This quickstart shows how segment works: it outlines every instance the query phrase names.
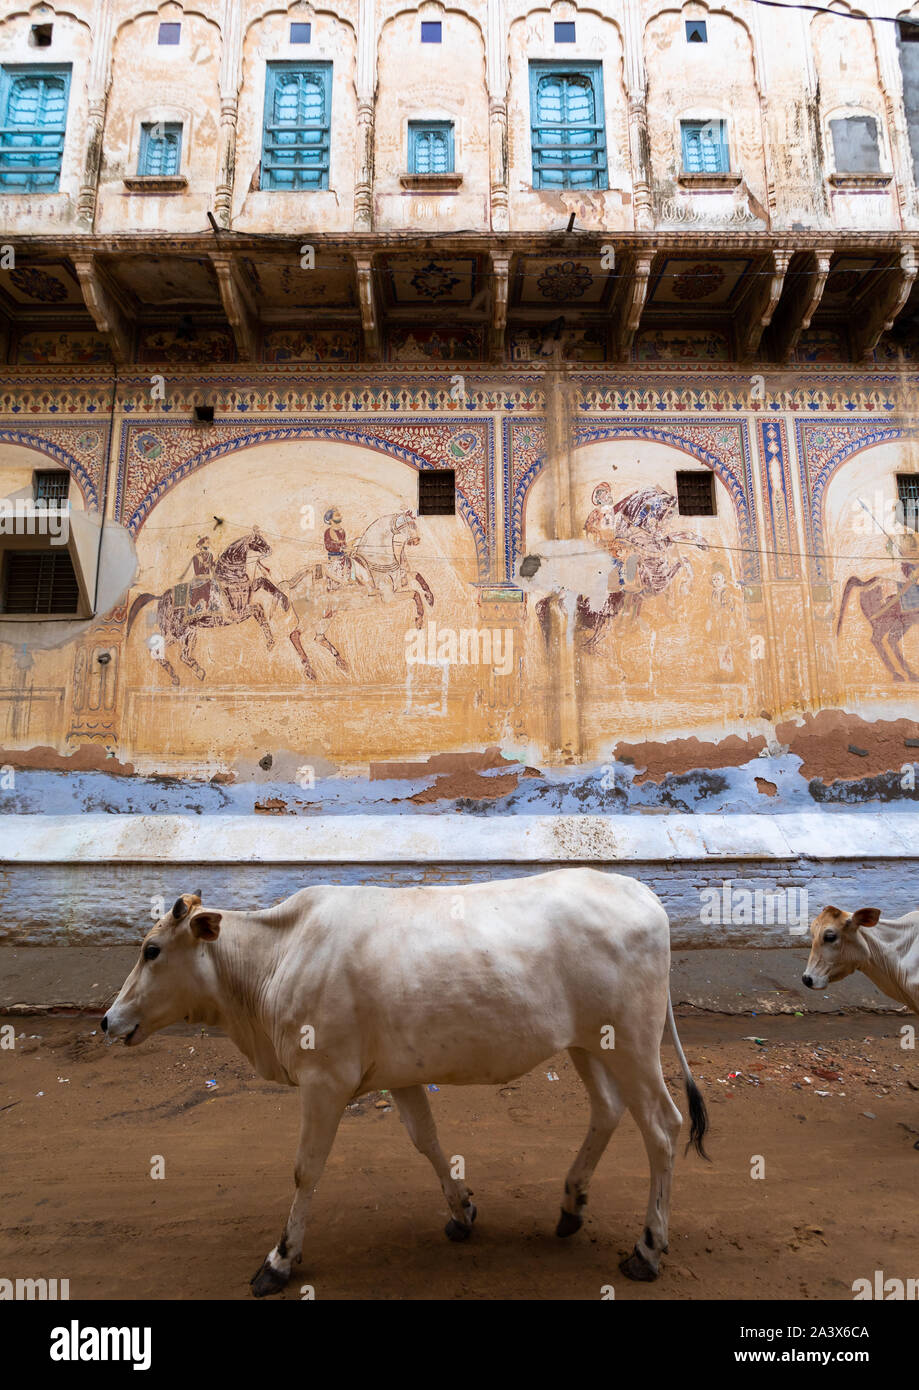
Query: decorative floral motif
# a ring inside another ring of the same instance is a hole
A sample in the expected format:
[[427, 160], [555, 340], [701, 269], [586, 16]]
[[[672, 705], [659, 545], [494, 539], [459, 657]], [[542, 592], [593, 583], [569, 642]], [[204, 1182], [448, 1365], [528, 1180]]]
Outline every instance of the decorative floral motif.
[[460, 277], [452, 275], [449, 267], [432, 260], [413, 275], [410, 282], [413, 287], [420, 295], [433, 300], [449, 295], [453, 288], [460, 283]]
[[579, 298], [589, 289], [593, 282], [593, 277], [585, 264], [569, 260], [545, 268], [536, 283], [543, 297], [557, 302]]
[[674, 277], [673, 294], [680, 300], [698, 300], [706, 298], [719, 289], [725, 279], [725, 271], [718, 263], [699, 263], [689, 267]]
[[68, 292], [66, 287], [58, 279], [35, 267], [14, 268], [10, 272], [10, 280], [20, 291], [29, 297], [44, 302], [57, 303], [66, 299]]

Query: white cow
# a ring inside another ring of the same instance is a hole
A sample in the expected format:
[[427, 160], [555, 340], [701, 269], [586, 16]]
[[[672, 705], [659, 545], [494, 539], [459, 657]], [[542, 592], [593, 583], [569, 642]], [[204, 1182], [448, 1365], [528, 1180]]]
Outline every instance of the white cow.
[[809, 958], [802, 981], [808, 987], [819, 991], [859, 969], [889, 997], [919, 1013], [919, 910], [898, 919], [882, 919], [879, 908], [862, 908], [852, 914], [828, 905], [814, 919], [811, 925], [812, 944]]
[[445, 1233], [453, 1240], [468, 1238], [477, 1212], [464, 1182], [455, 1178], [439, 1144], [424, 1085], [502, 1084], [512, 1081], [566, 1047], [590, 1097], [590, 1128], [567, 1177], [557, 1235], [572, 1235], [581, 1225], [589, 1180], [626, 1106], [632, 1112], [644, 1139], [652, 1174], [644, 1232], [621, 1270], [632, 1279], [653, 1280], [667, 1247], [672, 1171], [681, 1118], [663, 1079], [659, 1048], [667, 1021], [683, 1072], [691, 1115], [691, 1141], [702, 1156], [708, 1116], [678, 1040], [669, 995], [670, 940], [667, 914], [658, 898], [637, 880], [586, 868], [569, 868], [515, 880], [432, 887], [317, 886], [304, 889], [272, 909], [250, 913], [201, 908], [199, 894], [183, 895], [145, 938], [139, 960], [101, 1024], [109, 1036], [135, 1046], [155, 1031], [182, 1020], [222, 1027], [266, 1079], [300, 1087], [302, 1111], [295, 1194], [285, 1231], [252, 1280], [255, 1296], [278, 1292], [300, 1261], [308, 1209], [347, 1103], [371, 1089], [389, 1089], [414, 1145], [431, 1161], [452, 1214]]

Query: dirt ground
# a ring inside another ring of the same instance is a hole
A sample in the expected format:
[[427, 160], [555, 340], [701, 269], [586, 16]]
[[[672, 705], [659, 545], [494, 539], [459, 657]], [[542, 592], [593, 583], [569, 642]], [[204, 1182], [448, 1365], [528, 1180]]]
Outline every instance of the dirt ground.
[[[617, 1271], [643, 1226], [648, 1177], [644, 1150], [632, 1119], [626, 1115], [593, 1180], [585, 1226], [570, 1240], [553, 1236], [565, 1173], [586, 1132], [588, 1106], [566, 1054], [505, 1088], [446, 1088], [430, 1096], [446, 1153], [463, 1155], [479, 1214], [472, 1240], [456, 1246], [442, 1234], [447, 1212], [434, 1173], [412, 1147], [384, 1093], [363, 1099], [346, 1114], [316, 1197], [303, 1268], [282, 1297], [299, 1298], [306, 1283], [325, 1299], [599, 1299], [611, 1283], [617, 1299], [850, 1299], [856, 1278], [919, 1277], [919, 1053], [900, 1048], [901, 1018], [869, 1015], [729, 1018], [682, 1012], [681, 1039], [710, 1107], [712, 1164], [682, 1153], [677, 1163], [670, 1249], [657, 1284], [636, 1286]], [[15, 1025], [16, 1049], [0, 1051], [0, 1135], [4, 1192], [0, 1222], [0, 1276], [69, 1278], [71, 1299], [249, 1298], [248, 1281], [280, 1233], [291, 1197], [298, 1110], [294, 1092], [259, 1080], [226, 1038], [187, 1028], [168, 1030], [135, 1049], [105, 1045], [95, 1016], [1, 1018]], [[665, 1042], [664, 1067], [681, 1111], [687, 1112], [674, 1053]], [[165, 1178], [150, 1178], [154, 1155], [165, 1161]], [[751, 1178], [756, 1155], [765, 1161], [765, 1177]]]

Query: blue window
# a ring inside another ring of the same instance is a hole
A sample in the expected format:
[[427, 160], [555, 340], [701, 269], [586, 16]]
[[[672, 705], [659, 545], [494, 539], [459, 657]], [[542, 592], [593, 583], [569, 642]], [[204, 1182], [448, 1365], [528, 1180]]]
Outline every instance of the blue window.
[[408, 171], [417, 174], [433, 174], [454, 172], [454, 136], [452, 122], [409, 122], [408, 133]]
[[707, 23], [703, 21], [686, 21], [685, 28], [686, 40], [690, 43], [707, 43]]
[[182, 125], [178, 123], [159, 123], [142, 123], [138, 173], [142, 175], [157, 176], [173, 176], [179, 174], [182, 137]]
[[730, 160], [725, 120], [713, 120], [708, 122], [696, 121], [681, 121], [681, 130], [683, 169], [684, 173], [726, 173], [730, 171]]
[[535, 189], [584, 188], [604, 189], [608, 186], [601, 68], [598, 62], [573, 67], [559, 64], [530, 64], [531, 105], [531, 132], [533, 156], [533, 180]]
[[311, 37], [311, 23], [292, 22], [290, 26], [290, 40], [291, 44], [306, 44], [310, 43]]
[[442, 22], [429, 22], [423, 21], [421, 24], [421, 43], [442, 43]]
[[329, 171], [331, 90], [331, 63], [321, 63], [308, 66], [286, 63], [268, 64], [262, 164], [262, 187], [277, 190], [324, 189], [328, 187]]
[[0, 69], [0, 192], [56, 191], [59, 186], [69, 94], [70, 66], [60, 66], [51, 68], [7, 67]]
[[165, 45], [171, 46], [180, 44], [181, 24], [177, 22], [164, 22], [159, 24], [158, 33], [158, 45], [162, 46]]
[[556, 43], [574, 43], [576, 40], [575, 22], [554, 22], [554, 38]]

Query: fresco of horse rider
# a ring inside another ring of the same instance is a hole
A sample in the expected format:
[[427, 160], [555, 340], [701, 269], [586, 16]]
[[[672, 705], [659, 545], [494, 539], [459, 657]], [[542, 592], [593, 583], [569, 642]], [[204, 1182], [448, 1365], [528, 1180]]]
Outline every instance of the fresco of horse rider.
[[876, 574], [865, 579], [850, 574], [843, 589], [836, 627], [836, 636], [840, 635], [850, 596], [853, 591], [859, 590], [859, 606], [871, 629], [871, 643], [885, 667], [895, 681], [919, 681], [919, 674], [909, 664], [901, 645], [905, 634], [919, 622], [919, 538], [911, 530], [900, 536], [888, 536], [886, 547], [888, 554], [900, 561], [899, 567], [902, 578], [891, 578]]
[[592, 609], [585, 595], [578, 598], [577, 627], [589, 634], [583, 644], [585, 651], [595, 650], [610, 620], [618, 614], [628, 618], [638, 618], [643, 601], [665, 592], [677, 575], [682, 574], [681, 587], [685, 592], [694, 576], [689, 561], [680, 551], [680, 545], [691, 545], [707, 551], [708, 543], [697, 533], [685, 531], [675, 532], [669, 529], [678, 507], [677, 497], [656, 484], [637, 489], [615, 502], [610, 483], [602, 482], [592, 492], [593, 509], [587, 517], [584, 528], [587, 537], [610, 556], [615, 578], [610, 587], [610, 594], [601, 610]]
[[[274, 647], [275, 639], [261, 602], [255, 599], [262, 592], [286, 613], [291, 602], [271, 580], [262, 558], [272, 554], [272, 548], [256, 526], [251, 531], [229, 543], [215, 559], [207, 536], [200, 537], [193, 557], [183, 572], [183, 578], [159, 594], [144, 592], [134, 598], [129, 611], [126, 630], [129, 634], [140, 611], [153, 601], [157, 606], [157, 629], [151, 640], [151, 652], [174, 686], [179, 685], [179, 678], [169, 660], [167, 649], [175, 643], [179, 648], [179, 660], [202, 682], [206, 672], [195, 658], [195, 645], [199, 631], [241, 624], [253, 618], [261, 630], [268, 651]], [[250, 575], [248, 569], [250, 554], [255, 556], [255, 575]], [[183, 581], [189, 569], [193, 570], [197, 583]]]
[[342, 523], [342, 514], [336, 506], [326, 510], [323, 518], [326, 529], [323, 537], [327, 560], [325, 571], [329, 588], [350, 584], [352, 578], [351, 560], [348, 553], [346, 532]]

